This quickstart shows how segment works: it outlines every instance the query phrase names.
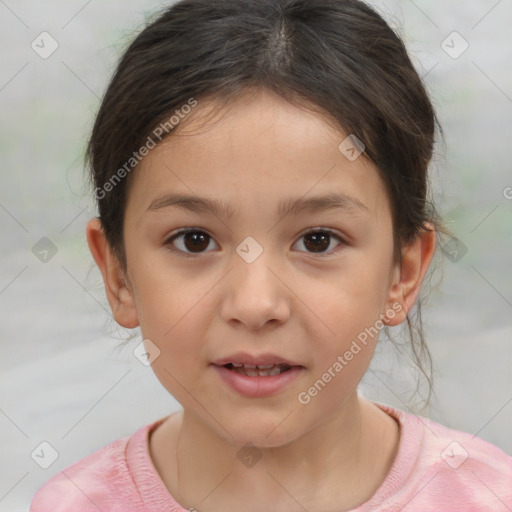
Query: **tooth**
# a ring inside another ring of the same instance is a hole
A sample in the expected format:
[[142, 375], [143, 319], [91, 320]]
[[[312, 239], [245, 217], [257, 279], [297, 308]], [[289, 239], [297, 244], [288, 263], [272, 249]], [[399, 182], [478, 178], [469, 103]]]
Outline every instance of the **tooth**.
[[270, 364], [268, 365], [257, 365], [258, 369], [269, 369], [273, 367], [274, 365], [275, 364]]
[[239, 368], [237, 367], [243, 367], [244, 365], [240, 363], [231, 363], [233, 367]]
[[258, 367], [254, 368], [247, 368], [247, 364], [242, 367], [234, 367], [233, 370], [243, 375], [251, 377], [258, 377], [256, 376], [265, 377], [279, 375], [285, 371], [285, 367], [281, 365], [274, 365], [270, 368], [265, 368], [263, 369]]
[[250, 368], [252, 369], [256, 368], [256, 365], [246, 364], [242, 365], [246, 368]]

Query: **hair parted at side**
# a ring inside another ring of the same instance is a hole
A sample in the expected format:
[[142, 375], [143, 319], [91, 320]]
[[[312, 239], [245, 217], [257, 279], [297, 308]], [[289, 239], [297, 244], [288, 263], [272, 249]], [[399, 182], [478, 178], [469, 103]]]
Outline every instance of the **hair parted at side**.
[[[125, 51], [110, 82], [97, 115], [87, 149], [87, 157], [97, 200], [100, 220], [108, 242], [122, 265], [126, 269], [126, 258], [123, 240], [123, 221], [131, 177], [137, 168], [130, 172], [126, 165], [157, 127], [194, 98], [198, 102], [208, 97], [226, 105], [249, 88], [266, 89], [297, 105], [306, 105], [323, 114], [346, 133], [356, 135], [365, 145], [364, 156], [374, 162], [385, 184], [390, 198], [394, 231], [395, 260], [400, 261], [400, 248], [416, 237], [431, 224], [436, 231], [444, 232], [442, 224], [428, 195], [428, 169], [433, 153], [436, 129], [442, 130], [424, 85], [411, 61], [401, 38], [371, 6], [358, 0], [181, 0], [169, 7], [141, 31]], [[415, 327], [407, 320], [415, 361], [429, 382], [429, 400], [432, 389], [430, 373], [424, 371], [423, 361], [431, 371], [431, 358], [425, 342], [421, 322], [421, 309], [418, 303]], [[123, 178], [114, 180], [120, 169], [124, 169]]]

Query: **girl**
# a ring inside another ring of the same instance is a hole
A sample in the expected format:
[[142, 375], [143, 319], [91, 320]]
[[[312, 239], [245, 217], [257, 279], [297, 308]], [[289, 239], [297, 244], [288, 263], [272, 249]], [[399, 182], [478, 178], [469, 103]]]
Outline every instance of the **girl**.
[[371, 7], [358, 0], [181, 0], [141, 32], [124, 55], [106, 93], [93, 129], [88, 152], [99, 213], [87, 226], [87, 242], [104, 279], [106, 295], [117, 323], [127, 328], [140, 327], [145, 347], [137, 356], [150, 364], [162, 384], [184, 408], [102, 448], [53, 477], [37, 492], [31, 503], [31, 512], [88, 511], [321, 511], [504, 511], [512, 509], [512, 458], [486, 441], [358, 395], [357, 386], [369, 366], [381, 329], [407, 322], [415, 352], [424, 350], [420, 326], [415, 329], [409, 316], [435, 251], [436, 237], [444, 229], [428, 197], [428, 174], [437, 123], [435, 111], [399, 37]]

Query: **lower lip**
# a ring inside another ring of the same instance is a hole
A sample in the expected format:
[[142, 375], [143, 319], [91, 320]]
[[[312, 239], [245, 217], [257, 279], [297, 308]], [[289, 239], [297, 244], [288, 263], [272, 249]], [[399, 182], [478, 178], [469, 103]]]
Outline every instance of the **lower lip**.
[[237, 372], [233, 370], [229, 370], [223, 366], [213, 365], [213, 366], [225, 383], [226, 383], [235, 391], [242, 395], [255, 398], [260, 397], [268, 397], [278, 392], [284, 388], [301, 373], [304, 368], [299, 366], [295, 366], [284, 372], [278, 375], [270, 376], [264, 376], [250, 377]]

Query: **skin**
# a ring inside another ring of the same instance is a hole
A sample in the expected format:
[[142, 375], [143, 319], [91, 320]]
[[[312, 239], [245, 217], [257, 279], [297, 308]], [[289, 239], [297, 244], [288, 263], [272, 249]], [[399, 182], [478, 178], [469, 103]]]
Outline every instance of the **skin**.
[[[351, 162], [337, 148], [347, 136], [319, 114], [293, 105], [265, 90], [239, 97], [215, 122], [205, 122], [203, 115], [213, 103], [200, 103], [182, 126], [147, 155], [132, 175], [123, 230], [128, 267], [123, 269], [112, 253], [97, 218], [87, 224], [89, 248], [103, 276], [107, 296], [116, 322], [129, 329], [140, 325], [143, 338], [151, 340], [161, 351], [151, 366], [161, 383], [183, 406], [183, 410], [169, 416], [150, 438], [150, 452], [154, 465], [171, 494], [183, 507], [206, 511], [234, 510], [242, 504], [245, 511], [343, 510], [353, 508], [370, 499], [385, 478], [397, 453], [400, 429], [394, 419], [357, 394], [357, 386], [370, 364], [378, 337], [369, 338], [367, 345], [305, 406], [296, 399], [299, 393], [307, 390], [347, 350], [360, 333], [384, 316], [386, 325], [399, 325], [414, 303], [435, 248], [435, 231], [424, 233], [402, 250], [403, 264], [394, 263], [391, 211], [385, 187], [374, 165], [363, 155]], [[306, 367], [286, 388], [268, 398], [249, 398], [236, 393], [222, 381], [210, 362], [241, 350], [254, 354], [272, 352]], [[368, 209], [322, 211], [280, 216], [275, 209], [281, 200], [334, 192], [341, 192], [361, 201]], [[227, 202], [236, 214], [231, 218], [168, 207], [148, 212], [151, 202], [167, 191], [215, 198]], [[171, 234], [187, 226], [208, 233], [203, 251], [187, 258], [182, 250], [192, 252], [195, 246], [183, 236], [165, 246]], [[346, 243], [332, 237], [323, 257], [304, 233], [318, 227], [334, 230]], [[250, 235], [264, 250], [250, 265], [235, 250]], [[250, 441], [263, 457], [250, 469], [241, 463], [236, 453]]]

